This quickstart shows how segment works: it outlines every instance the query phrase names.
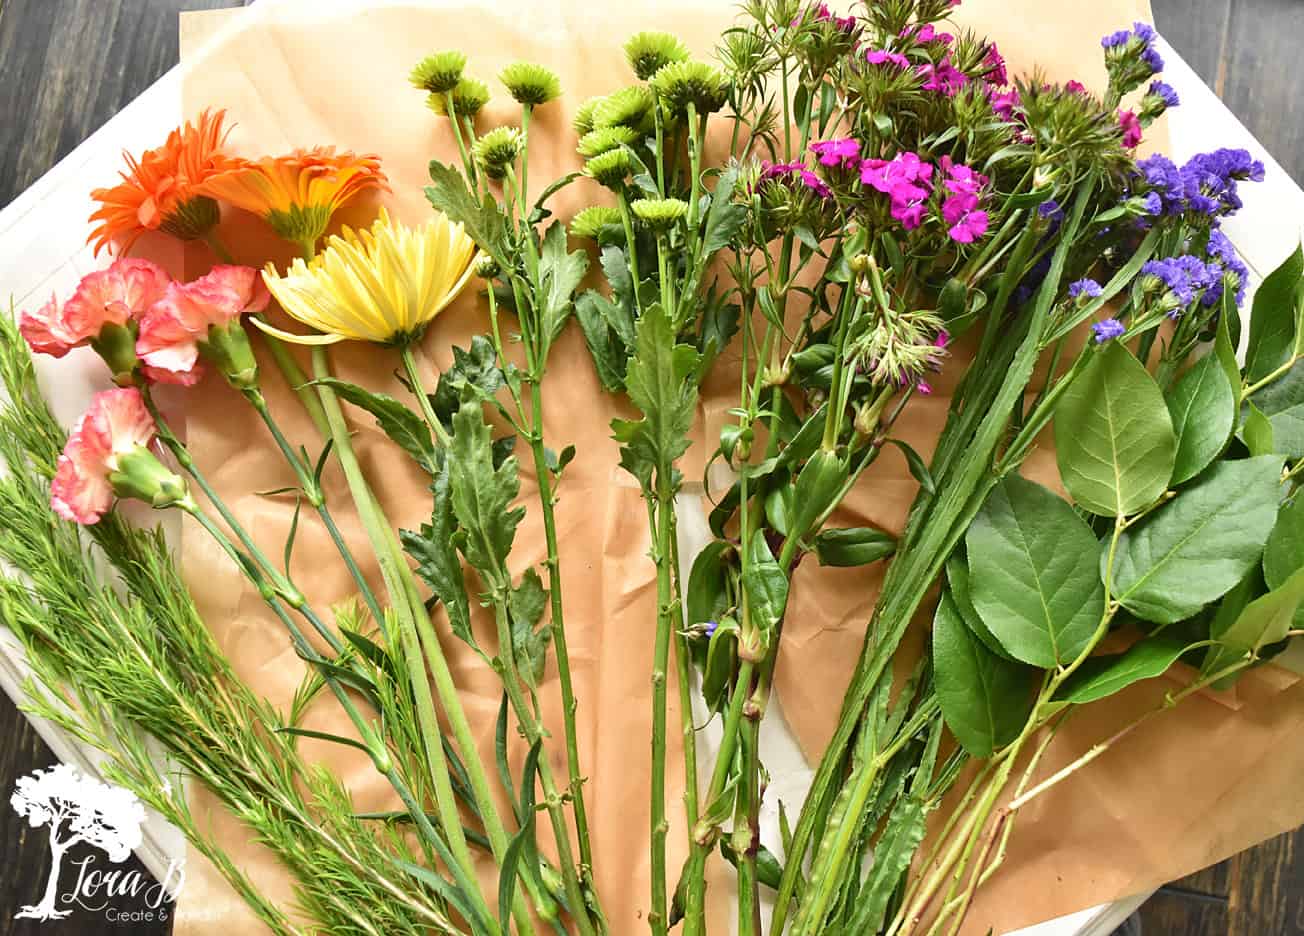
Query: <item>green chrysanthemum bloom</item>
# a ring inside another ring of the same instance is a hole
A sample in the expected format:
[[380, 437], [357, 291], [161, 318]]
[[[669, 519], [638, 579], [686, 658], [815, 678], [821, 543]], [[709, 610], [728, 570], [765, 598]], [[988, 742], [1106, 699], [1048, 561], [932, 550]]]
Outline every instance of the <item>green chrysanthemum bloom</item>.
[[722, 72], [704, 62], [675, 62], [662, 67], [650, 81], [652, 89], [671, 111], [678, 114], [686, 112], [688, 105], [693, 104], [700, 116], [720, 110], [727, 100], [728, 87]]
[[687, 215], [688, 207], [686, 202], [673, 198], [656, 199], [645, 199], [632, 203], [631, 208], [638, 220], [656, 231], [665, 231]]
[[514, 127], [500, 126], [479, 137], [472, 145], [472, 151], [477, 163], [483, 167], [487, 175], [494, 179], [502, 179], [506, 174], [507, 167], [513, 164], [519, 155], [525, 138], [520, 130]]
[[646, 129], [651, 126], [654, 102], [651, 92], [644, 86], [631, 86], [619, 90], [602, 99], [597, 103], [593, 112], [593, 124], [595, 128], [618, 126], [625, 126], [637, 131]]
[[620, 187], [633, 168], [633, 162], [628, 152], [622, 148], [610, 150], [591, 159], [585, 164], [584, 172], [604, 186], [613, 190]]
[[480, 254], [474, 265], [474, 271], [476, 276], [486, 280], [491, 280], [499, 275], [501, 271], [497, 261], [487, 254]]
[[571, 223], [570, 230], [572, 235], [597, 241], [605, 228], [614, 225], [619, 226], [622, 222], [620, 211], [616, 207], [604, 206], [592, 206], [582, 210], [576, 214]]
[[581, 137], [595, 129], [594, 118], [594, 111], [603, 98], [598, 95], [587, 99], [578, 106], [572, 119], [572, 126], [576, 134]]
[[[488, 87], [485, 83], [474, 78], [464, 77], [458, 81], [451, 94], [455, 111], [459, 117], [475, 117], [488, 102], [490, 95]], [[427, 100], [427, 104], [432, 111], [441, 116], [448, 116], [444, 94], [431, 94]]]
[[593, 130], [587, 133], [580, 139], [577, 149], [580, 155], [590, 158], [619, 147], [631, 144], [638, 139], [638, 135], [634, 130], [620, 125]]
[[560, 81], [557, 75], [548, 69], [538, 64], [523, 62], [517, 62], [506, 67], [500, 74], [499, 79], [514, 99], [522, 104], [532, 106], [541, 106], [559, 97], [561, 93]]
[[639, 79], [645, 81], [649, 79], [662, 67], [673, 62], [686, 61], [689, 57], [689, 50], [679, 39], [670, 33], [655, 31], [644, 31], [636, 34], [627, 41], [624, 47], [627, 59]]
[[455, 89], [461, 79], [467, 60], [466, 55], [460, 51], [450, 50], [435, 53], [425, 58], [411, 70], [409, 80], [413, 86], [437, 95], [442, 95]]

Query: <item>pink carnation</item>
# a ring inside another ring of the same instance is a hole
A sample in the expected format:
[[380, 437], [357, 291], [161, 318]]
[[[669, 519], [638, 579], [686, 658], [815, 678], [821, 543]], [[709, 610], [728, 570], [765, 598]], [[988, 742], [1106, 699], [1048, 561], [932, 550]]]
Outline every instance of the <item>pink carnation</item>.
[[87, 410], [76, 424], [59, 459], [51, 487], [51, 507], [60, 517], [82, 524], [94, 524], [111, 508], [114, 496], [110, 475], [116, 470], [121, 456], [138, 448], [147, 448], [154, 438], [154, 424], [139, 391], [134, 388], [115, 388], [96, 394]]
[[252, 268], [239, 266], [218, 266], [205, 276], [186, 284], [171, 283], [162, 297], [151, 307], [142, 319], [136, 349], [148, 377], [159, 382], [186, 385], [194, 384], [202, 375], [199, 359], [199, 342], [207, 337], [210, 327], [223, 326], [245, 314], [262, 311], [269, 302], [269, 294], [258, 272]]
[[90, 273], [82, 279], [71, 298], [61, 308], [54, 296], [35, 313], [25, 311], [20, 318], [19, 330], [34, 351], [60, 357], [73, 348], [86, 344], [98, 337], [106, 325], [123, 326], [133, 320], [138, 320], [163, 293], [171, 279], [157, 264], [142, 259], [126, 258], [116, 261], [106, 269]]
[[983, 63], [989, 68], [985, 79], [991, 84], [1003, 87], [1008, 84], [1008, 74], [1005, 60], [994, 43], [990, 43]]

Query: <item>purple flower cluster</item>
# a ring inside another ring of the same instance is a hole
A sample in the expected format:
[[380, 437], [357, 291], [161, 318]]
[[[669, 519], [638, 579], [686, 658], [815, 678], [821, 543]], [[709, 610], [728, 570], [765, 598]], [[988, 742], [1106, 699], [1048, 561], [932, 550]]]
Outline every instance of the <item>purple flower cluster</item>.
[[832, 13], [827, 4], [821, 2], [815, 7], [814, 18], [815, 22], [831, 22], [839, 31], [849, 34], [855, 30], [857, 23], [855, 16], [839, 17]]
[[1149, 24], [1136, 22], [1132, 30], [1121, 30], [1103, 38], [1101, 44], [1105, 51], [1120, 55], [1136, 53], [1153, 74], [1164, 70], [1164, 63], [1162, 57], [1154, 47], [1156, 32]]
[[904, 54], [885, 50], [866, 50], [865, 55], [866, 61], [872, 65], [879, 65], [890, 64], [903, 70], [910, 66], [910, 61]]
[[1169, 85], [1163, 81], [1155, 80], [1149, 87], [1147, 91], [1147, 96], [1152, 96], [1161, 101], [1165, 109], [1178, 107], [1180, 103], [1180, 99], [1176, 91]]
[[1005, 121], [1014, 121], [1014, 109], [1021, 104], [1020, 92], [1016, 89], [999, 92], [989, 88], [989, 101], [995, 114]]
[[1203, 301], [1206, 306], [1212, 306], [1221, 300], [1225, 285], [1229, 279], [1236, 290], [1236, 305], [1240, 306], [1244, 299], [1249, 277], [1249, 270], [1237, 254], [1233, 245], [1223, 232], [1215, 229], [1211, 232], [1206, 250], [1210, 269], [1220, 269], [1219, 280], [1206, 290]]
[[1098, 344], [1121, 337], [1125, 333], [1126, 329], [1122, 322], [1114, 318], [1108, 318], [1095, 323], [1091, 326], [1094, 333], [1094, 339]]
[[944, 45], [948, 45], [955, 39], [952, 34], [937, 30], [932, 23], [907, 27], [899, 33], [900, 38], [912, 38], [916, 43], [923, 44], [938, 42]]
[[1074, 299], [1085, 298], [1092, 299], [1100, 297], [1103, 292], [1101, 285], [1093, 279], [1088, 278], [1084, 278], [1073, 283], [1069, 286], [1068, 293], [1069, 297]]
[[1197, 257], [1188, 254], [1159, 260], [1148, 261], [1142, 268], [1141, 275], [1155, 277], [1165, 288], [1177, 305], [1173, 312], [1177, 312], [1191, 304], [1206, 291], [1222, 281], [1222, 268], [1216, 264], [1206, 264]]
[[1181, 169], [1163, 155], [1155, 155], [1137, 163], [1145, 183], [1161, 197], [1164, 215], [1176, 215], [1188, 212], [1217, 217], [1238, 211], [1242, 204], [1236, 185], [1241, 181], [1263, 181], [1264, 165], [1244, 149], [1220, 149], [1212, 152], [1196, 155]]
[[984, 59], [984, 64], [988, 69], [984, 79], [992, 86], [1003, 87], [1009, 84], [1008, 74], [1005, 60], [999, 51], [995, 43], [990, 43]]
[[791, 186], [799, 185], [811, 191], [823, 199], [832, 199], [832, 192], [826, 182], [813, 172], [803, 162], [797, 162], [782, 164], [774, 164], [763, 161], [759, 183], [774, 182]]
[[922, 90], [940, 92], [946, 96], [951, 97], [964, 87], [968, 80], [964, 72], [956, 69], [947, 54], [938, 64], [925, 63], [916, 67], [916, 71], [924, 80]]

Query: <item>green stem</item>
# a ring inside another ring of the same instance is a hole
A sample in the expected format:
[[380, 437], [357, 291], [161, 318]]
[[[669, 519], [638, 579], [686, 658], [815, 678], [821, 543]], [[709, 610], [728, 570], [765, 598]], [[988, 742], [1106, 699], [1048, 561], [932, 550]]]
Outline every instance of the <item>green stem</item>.
[[759, 718], [748, 717], [742, 731], [740, 740], [744, 761], [743, 790], [736, 803], [733, 837], [733, 846], [738, 864], [738, 936], [756, 936], [760, 930], [760, 912], [756, 862], [759, 845], [759, 816], [760, 800], [759, 777]]
[[448, 90], [444, 95], [446, 113], [449, 120], [458, 149], [467, 175], [473, 188], [477, 186], [477, 172], [474, 162], [468, 151], [457, 116], [452, 91]]
[[621, 215], [630, 261], [630, 271], [633, 284], [633, 297], [636, 314], [641, 316], [642, 312], [640, 289], [641, 282], [637, 256], [637, 248], [631, 214], [628, 201], [623, 188], [619, 187], [616, 191], [617, 202]]
[[434, 412], [428, 395], [424, 390], [418, 366], [413, 353], [411, 343], [405, 343], [400, 348], [400, 356], [411, 388], [411, 392], [416, 398], [423, 417], [434, 437], [446, 450], [450, 447], [452, 441], [443, 425]]
[[666, 843], [668, 828], [665, 797], [667, 696], [666, 687], [669, 650], [672, 633], [679, 628], [680, 615], [677, 599], [673, 594], [670, 565], [672, 520], [666, 515], [674, 510], [673, 496], [670, 492], [668, 470], [659, 469], [654, 507], [649, 497], [649, 507], [654, 513], [656, 536], [655, 557], [658, 605], [652, 678], [652, 749], [650, 826], [651, 838], [651, 905], [648, 922], [654, 936], [665, 936], [668, 930]]

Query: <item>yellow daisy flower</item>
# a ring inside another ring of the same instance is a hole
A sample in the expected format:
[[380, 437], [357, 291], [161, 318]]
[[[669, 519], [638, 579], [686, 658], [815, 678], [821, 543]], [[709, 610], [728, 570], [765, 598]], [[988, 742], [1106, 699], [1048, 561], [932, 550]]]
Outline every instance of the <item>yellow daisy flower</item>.
[[430, 321], [459, 294], [472, 276], [476, 247], [460, 223], [452, 223], [442, 213], [414, 230], [392, 220], [385, 210], [370, 229], [355, 231], [345, 228], [342, 235], [330, 237], [325, 248], [309, 263], [297, 258], [283, 275], [270, 264], [262, 273], [268, 289], [288, 315], [321, 333], [314, 335], [292, 334], [254, 319], [261, 330], [298, 344], [323, 345], [351, 339], [390, 345], [405, 345], [420, 338]]

